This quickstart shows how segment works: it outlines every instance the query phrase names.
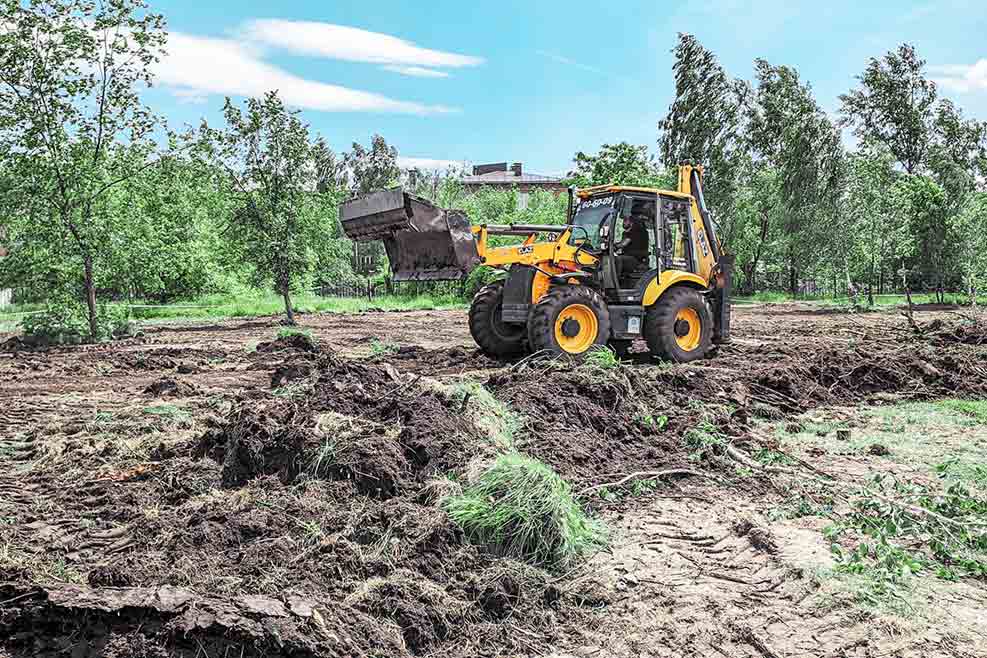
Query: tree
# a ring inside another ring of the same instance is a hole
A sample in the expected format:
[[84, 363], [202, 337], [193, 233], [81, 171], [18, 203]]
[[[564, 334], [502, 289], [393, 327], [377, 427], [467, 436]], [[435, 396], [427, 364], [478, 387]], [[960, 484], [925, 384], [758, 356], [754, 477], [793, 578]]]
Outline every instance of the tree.
[[597, 155], [588, 155], [581, 151], [574, 155], [575, 170], [569, 172], [568, 177], [580, 188], [594, 185], [611, 184], [668, 188], [675, 186], [675, 177], [664, 175], [656, 165], [646, 146], [637, 146], [624, 142], [615, 145], [603, 144]]
[[691, 162], [704, 165], [704, 193], [708, 205], [720, 223], [729, 222], [737, 189], [745, 172], [749, 170], [748, 144], [744, 137], [749, 113], [750, 86], [744, 81], [730, 79], [712, 52], [704, 48], [693, 35], [681, 34], [674, 52], [675, 97], [666, 115], [658, 124], [660, 160], [666, 167], [673, 167], [683, 162]]
[[951, 258], [949, 237], [951, 233], [950, 225], [953, 218], [949, 211], [947, 195], [941, 186], [928, 176], [902, 176], [897, 182], [892, 194], [894, 204], [901, 222], [905, 223], [915, 242], [915, 253], [922, 278], [930, 278], [934, 281], [938, 302], [943, 303], [946, 278], [955, 260]]
[[971, 305], [977, 305], [978, 292], [987, 286], [987, 193], [982, 192], [971, 195], [951, 226], [952, 231], [951, 242], [955, 247], [955, 259], [959, 267]]
[[798, 290], [799, 273], [821, 255], [820, 245], [827, 239], [826, 220], [834, 217], [838, 207], [843, 171], [843, 151], [839, 134], [813, 97], [809, 87], [801, 82], [796, 70], [783, 66], [773, 66], [762, 59], [755, 62], [757, 85], [749, 134], [750, 145], [759, 165], [769, 165], [779, 171], [781, 199], [784, 215], [782, 235], [789, 274], [789, 291], [794, 295]]
[[764, 258], [773, 257], [778, 242], [784, 216], [780, 195], [780, 178], [775, 168], [763, 167], [754, 172], [746, 184], [738, 190], [733, 219], [724, 225], [721, 237], [725, 244], [729, 244], [732, 252], [736, 257], [742, 279], [738, 284], [746, 293], [753, 294], [757, 292], [758, 270]]
[[925, 61], [920, 58], [911, 44], [901, 44], [896, 51], [889, 52], [881, 59], [872, 58], [863, 74], [857, 78], [860, 84], [858, 88], [840, 96], [844, 125], [853, 126], [853, 134], [866, 143], [879, 143], [890, 151], [907, 173], [914, 173], [926, 162], [935, 114], [937, 95], [936, 84], [924, 76]]
[[913, 247], [908, 225], [895, 213], [890, 192], [895, 184], [894, 157], [885, 149], [876, 148], [870, 153], [860, 153], [849, 156], [843, 204], [834, 236], [840, 261], [846, 278], [848, 291], [853, 293], [852, 272], [866, 279], [869, 305], [873, 305], [875, 289], [879, 292], [883, 290], [883, 275], [887, 262], [903, 267], [905, 257], [911, 253]]
[[289, 110], [273, 90], [260, 99], [248, 99], [244, 112], [227, 98], [223, 110], [227, 126], [224, 132], [209, 132], [216, 144], [218, 160], [230, 176], [238, 206], [232, 216], [231, 237], [239, 246], [241, 261], [252, 268], [257, 284], [270, 283], [283, 299], [288, 324], [296, 324], [290, 294], [312, 270], [315, 262], [315, 247], [329, 232], [334, 219], [325, 213], [324, 201], [316, 192], [320, 177], [320, 164], [325, 162], [328, 148], [323, 140], [311, 141], [308, 128], [296, 113]]
[[165, 41], [162, 16], [148, 12], [143, 0], [116, 0], [98, 5], [82, 0], [0, 0], [0, 12], [6, 18], [0, 27], [0, 147], [17, 182], [9, 192], [16, 200], [19, 219], [34, 229], [20, 232], [21, 249], [45, 252], [50, 260], [41, 272], [24, 273], [33, 277], [51, 277], [60, 288], [80, 284], [87, 310], [90, 341], [98, 338], [96, 283], [101, 254], [126, 218], [105, 214], [107, 192], [155, 163], [153, 132], [158, 123], [151, 110], [141, 103], [137, 87], [151, 82], [150, 65], [160, 55]]
[[964, 203], [966, 195], [975, 190], [977, 179], [987, 178], [987, 122], [964, 119], [961, 111], [949, 99], [942, 99], [937, 105], [929, 144], [928, 168], [949, 196], [952, 213], [957, 212]]
[[397, 149], [389, 145], [382, 136], [374, 134], [369, 150], [358, 143], [354, 142], [350, 153], [345, 156], [345, 163], [352, 177], [352, 183], [353, 191], [357, 194], [365, 194], [390, 187], [398, 183], [401, 175], [401, 170], [397, 162]]

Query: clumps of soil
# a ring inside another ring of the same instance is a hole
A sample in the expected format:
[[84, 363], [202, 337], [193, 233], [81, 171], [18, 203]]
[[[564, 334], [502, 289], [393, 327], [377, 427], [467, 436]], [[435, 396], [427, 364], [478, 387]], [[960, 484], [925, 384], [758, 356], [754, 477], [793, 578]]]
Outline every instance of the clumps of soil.
[[392, 621], [399, 626], [406, 645], [413, 654], [421, 654], [447, 638], [466, 621], [472, 607], [449, 594], [443, 589], [412, 571], [398, 570], [387, 577], [371, 579], [346, 599], [346, 603], [376, 618]]
[[872, 443], [867, 449], [867, 454], [874, 456], [887, 456], [891, 454], [890, 449], [885, 445], [878, 443]]
[[159, 398], [172, 397], [191, 397], [200, 394], [198, 387], [188, 382], [165, 377], [157, 380], [146, 387], [143, 392], [148, 395]]
[[98, 565], [88, 573], [87, 580], [89, 585], [95, 587], [125, 587], [133, 584], [132, 577], [126, 570], [115, 564]]
[[330, 439], [332, 451], [332, 464], [330, 469], [336, 476], [351, 480], [362, 494], [382, 498], [392, 497], [398, 492], [403, 473], [409, 471], [409, 465], [401, 446], [392, 434], [381, 425], [376, 425], [371, 433], [361, 434], [354, 432], [344, 433], [334, 439]]
[[303, 380], [307, 378], [312, 374], [313, 368], [310, 363], [300, 362], [294, 363], [283, 363], [277, 366], [272, 373], [271, 378], [271, 388], [280, 388]]
[[260, 475], [277, 475], [284, 483], [293, 480], [303, 467], [304, 446], [308, 437], [305, 428], [311, 425], [290, 400], [273, 400], [266, 403], [248, 402], [237, 405], [220, 425], [207, 431], [200, 440], [196, 453], [201, 456], [208, 456], [222, 465], [222, 487], [239, 487]]
[[389, 355], [388, 361], [399, 365], [404, 371], [437, 374], [449, 372], [465, 372], [500, 367], [505, 364], [488, 356], [478, 349], [458, 346], [439, 349], [428, 349], [418, 346], [402, 346], [393, 354]]

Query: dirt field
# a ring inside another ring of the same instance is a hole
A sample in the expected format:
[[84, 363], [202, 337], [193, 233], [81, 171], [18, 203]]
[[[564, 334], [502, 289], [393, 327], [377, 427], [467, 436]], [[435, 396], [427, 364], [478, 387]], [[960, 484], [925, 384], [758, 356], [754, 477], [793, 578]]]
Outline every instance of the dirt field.
[[[462, 310], [300, 316], [316, 341], [277, 338], [277, 319], [147, 327], [142, 337], [109, 345], [30, 351], [8, 340], [0, 367], [0, 656], [715, 656], [987, 656], [987, 588], [983, 579], [918, 576], [906, 596], [866, 605], [857, 580], [836, 575], [824, 514], [781, 512], [814, 499], [803, 483], [817, 477], [851, 488], [878, 472], [932, 482], [936, 465], [961, 453], [972, 467], [987, 460], [987, 429], [958, 412], [915, 406], [946, 398], [987, 400], [987, 336], [982, 318], [949, 309], [925, 308], [916, 314], [920, 335], [896, 312], [849, 314], [787, 304], [737, 307], [733, 342], [702, 363], [678, 366], [655, 364], [640, 352], [626, 366], [601, 372], [545, 361], [496, 362], [475, 351]], [[444, 514], [439, 501], [504, 446], [462, 384], [476, 381], [517, 416], [513, 447], [552, 466], [610, 530], [608, 547], [566, 572], [532, 566], [471, 545]], [[679, 471], [651, 479], [629, 475], [652, 471]], [[756, 455], [784, 455], [781, 467]], [[887, 425], [911, 413], [914, 423]]]

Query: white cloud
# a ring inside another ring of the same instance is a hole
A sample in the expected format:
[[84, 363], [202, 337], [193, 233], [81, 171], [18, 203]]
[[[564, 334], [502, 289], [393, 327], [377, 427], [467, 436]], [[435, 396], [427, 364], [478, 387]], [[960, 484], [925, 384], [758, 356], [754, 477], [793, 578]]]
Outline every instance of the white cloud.
[[385, 70], [403, 75], [417, 77], [421, 77], [444, 78], [449, 77], [449, 73], [439, 70], [415, 66], [388, 65], [381, 67]]
[[389, 35], [346, 26], [327, 23], [276, 19], [261, 19], [248, 22], [243, 33], [249, 38], [258, 42], [279, 47], [296, 54], [311, 55], [347, 61], [425, 67], [457, 67], [476, 66], [483, 63], [483, 58], [423, 48], [411, 42]]
[[967, 93], [978, 90], [987, 90], [987, 59], [981, 59], [971, 65], [949, 65], [931, 66], [930, 70], [935, 74], [934, 81], [945, 88], [958, 93]]
[[468, 164], [464, 161], [426, 158], [406, 157], [398, 157], [398, 166], [405, 169], [418, 169], [432, 171], [465, 170]]
[[168, 55], [155, 65], [155, 78], [159, 83], [172, 88], [177, 97], [191, 102], [211, 94], [258, 96], [270, 90], [276, 90], [287, 104], [300, 108], [334, 112], [351, 111], [400, 113], [424, 115], [453, 112], [451, 108], [398, 100], [378, 94], [302, 78], [261, 60], [259, 51], [241, 42], [225, 39], [200, 37], [174, 32], [169, 35]]

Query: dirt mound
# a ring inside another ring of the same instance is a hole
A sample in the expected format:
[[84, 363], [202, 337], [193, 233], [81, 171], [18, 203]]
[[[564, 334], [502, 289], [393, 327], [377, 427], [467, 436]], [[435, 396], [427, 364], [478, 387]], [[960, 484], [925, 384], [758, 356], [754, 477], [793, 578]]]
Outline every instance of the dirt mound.
[[469, 349], [458, 346], [440, 349], [428, 349], [415, 345], [402, 346], [393, 354], [388, 357], [388, 361], [400, 366], [404, 371], [411, 372], [434, 374], [442, 374], [472, 371], [501, 367], [505, 363], [485, 355], [478, 349]]
[[[492, 449], [488, 437], [460, 415], [460, 403], [442, 386], [396, 370], [391, 364], [346, 360], [325, 351], [310, 361], [311, 375], [272, 396], [265, 388], [247, 389], [193, 441], [154, 447], [155, 469], [140, 480], [94, 486], [60, 479], [60, 494], [51, 503], [66, 520], [96, 513], [101, 521], [94, 527], [53, 523], [46, 532], [58, 534], [66, 545], [89, 545], [99, 536], [100, 547], [74, 553], [71, 567], [90, 588], [27, 596], [0, 615], [0, 629], [20, 638], [0, 643], [4, 650], [21, 651], [29, 643], [42, 656], [70, 635], [81, 643], [80, 655], [194, 655], [200, 646], [211, 655], [470, 655], [480, 638], [516, 655], [541, 645], [531, 637], [551, 638], [553, 625], [587, 614], [552, 587], [544, 571], [485, 553], [468, 542], [440, 505], [441, 495], [474, 457]], [[499, 622], [509, 618], [531, 636], [516, 634]], [[293, 607], [291, 595], [307, 602]]]
[[207, 431], [200, 440], [196, 454], [210, 457], [222, 465], [222, 483], [224, 487], [237, 487], [260, 475], [277, 475], [283, 482], [291, 482], [303, 468], [305, 446], [308, 436], [304, 430], [312, 424], [290, 400], [271, 400], [266, 403], [248, 402], [237, 405], [220, 425]]
[[320, 348], [316, 342], [310, 335], [301, 332], [282, 335], [273, 340], [259, 343], [256, 347], [256, 352], [263, 353], [277, 352], [285, 350], [292, 350], [308, 352], [318, 352]]
[[[558, 364], [552, 370], [550, 391], [546, 389], [546, 376], [538, 370], [504, 371], [491, 376], [488, 385], [496, 396], [524, 415], [529, 426], [516, 440], [521, 451], [547, 463], [577, 486], [598, 481], [602, 474], [641, 471], [643, 466], [688, 464], [688, 451], [680, 438], [686, 430], [703, 419], [688, 407], [691, 378], [666, 376], [651, 368], [641, 371], [631, 368], [598, 374], [576, 366]], [[715, 418], [720, 411], [711, 408], [709, 416]]]
[[158, 380], [147, 386], [143, 392], [148, 395], [156, 397], [189, 397], [197, 395], [200, 393], [199, 389], [193, 384], [187, 382], [166, 377]]
[[413, 654], [420, 654], [449, 637], [452, 632], [464, 624], [470, 611], [470, 606], [414, 572], [399, 570], [387, 577], [368, 580], [362, 587], [347, 598], [346, 602], [361, 611], [378, 618], [392, 621], [399, 626], [406, 645]]

